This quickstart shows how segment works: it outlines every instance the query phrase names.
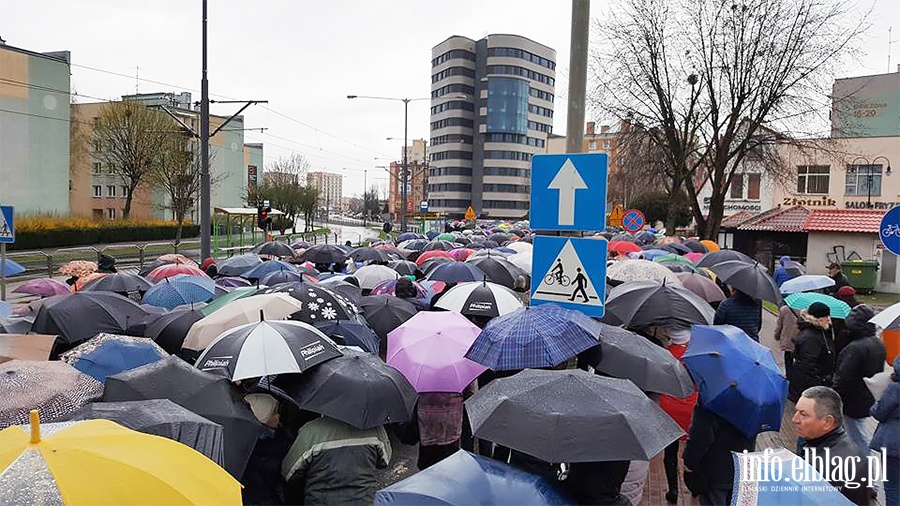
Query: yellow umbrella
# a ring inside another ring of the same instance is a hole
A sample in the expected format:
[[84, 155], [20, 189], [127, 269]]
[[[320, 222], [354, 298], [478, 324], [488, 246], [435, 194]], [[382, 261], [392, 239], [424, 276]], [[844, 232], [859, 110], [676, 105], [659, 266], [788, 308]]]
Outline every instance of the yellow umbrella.
[[720, 247], [719, 246], [716, 242], [709, 240], [701, 240], [700, 243], [706, 247], [709, 253], [710, 252], [720, 251]]
[[162, 437], [144, 434], [123, 427], [109, 420], [91, 420], [74, 423], [45, 424], [42, 431], [37, 410], [30, 412], [30, 426], [12, 426], [0, 431], [0, 477], [8, 481], [9, 487], [0, 488], [0, 503], [94, 505], [107, 505], [241, 504], [241, 486], [226, 471], [198, 452], [182, 444]]

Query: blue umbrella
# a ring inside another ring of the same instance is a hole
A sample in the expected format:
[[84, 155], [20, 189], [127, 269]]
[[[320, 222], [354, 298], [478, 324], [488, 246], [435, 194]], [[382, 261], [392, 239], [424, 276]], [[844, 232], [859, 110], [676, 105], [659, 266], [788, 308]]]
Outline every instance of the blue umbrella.
[[149, 341], [145, 343], [129, 342], [111, 339], [102, 342], [91, 351], [77, 357], [72, 364], [74, 368], [104, 383], [107, 377], [145, 365], [165, 358], [166, 354], [160, 350], [158, 346]]
[[416, 233], [410, 232], [400, 234], [396, 239], [397, 244], [398, 243], [409, 240], [421, 239], [422, 237], [421, 235]]
[[441, 281], [449, 283], [453, 283], [477, 281], [482, 281], [488, 277], [482, 270], [473, 264], [465, 262], [447, 262], [439, 265], [433, 270], [428, 273], [428, 280]]
[[17, 275], [23, 273], [27, 269], [20, 264], [12, 260], [7, 258], [5, 262], [4, 272], [4, 276], [9, 277]]
[[198, 302], [207, 302], [215, 296], [215, 285], [213, 279], [181, 274], [162, 280], [147, 291], [143, 298], [142, 303], [169, 309], [173, 309], [178, 306]]
[[730, 325], [692, 325], [690, 343], [682, 359], [699, 387], [701, 402], [704, 408], [725, 418], [748, 437], [754, 437], [760, 432], [780, 430], [788, 384], [775, 361], [770, 349], [750, 339], [742, 330]]
[[261, 279], [272, 272], [285, 271], [298, 272], [294, 265], [280, 260], [275, 260], [273, 261], [266, 261], [241, 274], [241, 277], [252, 280], [255, 279]]
[[501, 504], [542, 504], [553, 505], [572, 504], [547, 480], [537, 475], [520, 470], [500, 461], [461, 450], [425, 470], [376, 492], [374, 504], [378, 506], [440, 504], [456, 505]]
[[526, 307], [495, 318], [487, 324], [467, 352], [466, 357], [495, 371], [556, 366], [583, 351], [597, 345], [601, 328], [599, 324], [579, 311], [565, 309], [554, 304], [543, 304], [536, 306]]
[[657, 257], [673, 254], [669, 251], [658, 249], [650, 249], [639, 252], [644, 258], [649, 260], [653, 260]]
[[10, 308], [9, 304], [1, 300], [0, 301], [0, 318], [4, 318], [10, 316], [12, 313], [11, 306]]
[[323, 333], [340, 345], [351, 346], [355, 346], [374, 354], [378, 354], [379, 350], [379, 338], [363, 319], [358, 317], [354, 317], [349, 320], [337, 320], [321, 322], [317, 322], [314, 326]]
[[278, 270], [267, 274], [259, 280], [260, 284], [268, 286], [275, 286], [273, 285], [289, 282], [296, 282], [309, 281], [309, 275], [306, 275], [296, 270]]

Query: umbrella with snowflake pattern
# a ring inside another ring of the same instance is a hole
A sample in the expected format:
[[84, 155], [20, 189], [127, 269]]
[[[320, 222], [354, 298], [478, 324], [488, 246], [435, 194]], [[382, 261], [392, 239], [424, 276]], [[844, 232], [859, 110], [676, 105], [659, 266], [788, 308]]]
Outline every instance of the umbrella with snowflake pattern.
[[304, 282], [292, 282], [279, 284], [263, 290], [259, 293], [284, 293], [301, 302], [302, 308], [291, 315], [291, 319], [313, 324], [324, 321], [346, 320], [359, 313], [359, 309], [354, 301], [321, 285]]

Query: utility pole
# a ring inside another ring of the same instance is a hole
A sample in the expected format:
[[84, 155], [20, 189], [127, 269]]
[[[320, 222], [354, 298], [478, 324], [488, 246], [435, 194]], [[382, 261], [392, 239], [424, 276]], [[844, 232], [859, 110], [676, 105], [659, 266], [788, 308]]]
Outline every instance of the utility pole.
[[368, 170], [364, 169], [364, 191], [363, 198], [364, 202], [363, 219], [364, 223], [363, 224], [365, 229], [367, 227], [368, 207], [368, 201], [367, 178], [367, 171]]
[[401, 189], [401, 207], [399, 211], [401, 233], [406, 232], [407, 228], [406, 210], [408, 195], [408, 184], [409, 180], [408, 163], [408, 150], [407, 146], [408, 138], [408, 107], [410, 99], [404, 98], [404, 131], [403, 154], [403, 163], [401, 179], [402, 188]]
[[207, 0], [202, 0], [202, 56], [200, 137], [201, 149], [201, 192], [200, 199], [201, 203], [200, 216], [201, 250], [201, 259], [211, 258], [211, 219], [210, 215], [211, 197], [211, 186], [209, 170], [209, 101], [207, 67]]
[[571, 153], [579, 153], [583, 151], [583, 136], [585, 120], [586, 83], [589, 30], [590, 0], [572, 0], [571, 36], [570, 43], [570, 74], [568, 94], [566, 152]]

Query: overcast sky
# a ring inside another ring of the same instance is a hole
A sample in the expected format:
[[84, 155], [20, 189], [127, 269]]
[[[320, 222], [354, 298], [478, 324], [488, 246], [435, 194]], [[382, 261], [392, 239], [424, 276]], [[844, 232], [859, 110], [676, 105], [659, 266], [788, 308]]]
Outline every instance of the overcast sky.
[[[246, 128], [267, 128], [266, 132], [246, 131], [245, 142], [263, 142], [267, 163], [296, 151], [308, 157], [313, 169], [344, 173], [344, 195], [361, 194], [363, 169], [368, 169], [369, 182], [386, 183], [387, 173], [374, 167], [390, 163], [374, 157], [400, 158], [402, 142], [384, 139], [403, 136], [403, 106], [400, 102], [348, 100], [346, 94], [418, 98], [429, 97], [431, 48], [453, 34], [478, 39], [490, 33], [511, 33], [528, 37], [558, 51], [554, 132], [564, 134], [571, 2], [567, 0], [315, 0], [209, 0], [209, 80], [212, 99], [268, 99], [268, 105], [251, 106], [244, 114]], [[85, 101], [118, 99], [122, 94], [189, 91], [199, 100], [201, 52], [201, 0], [0, 0], [0, 36], [10, 45], [38, 52], [65, 50], [72, 52], [72, 89]], [[895, 0], [860, 0], [860, 10], [873, 6], [872, 27], [865, 43], [868, 54], [839, 77], [883, 73], [888, 69], [888, 26], [895, 24], [893, 40], [900, 39], [900, 3]], [[429, 101], [423, 100], [409, 105], [409, 138], [429, 138]], [[240, 105], [212, 105], [212, 113], [230, 116]], [[608, 2], [592, 1], [592, 17], [602, 16]], [[900, 59], [900, 44], [894, 44], [892, 70]]]

